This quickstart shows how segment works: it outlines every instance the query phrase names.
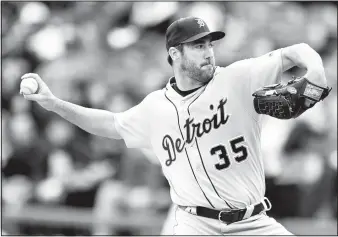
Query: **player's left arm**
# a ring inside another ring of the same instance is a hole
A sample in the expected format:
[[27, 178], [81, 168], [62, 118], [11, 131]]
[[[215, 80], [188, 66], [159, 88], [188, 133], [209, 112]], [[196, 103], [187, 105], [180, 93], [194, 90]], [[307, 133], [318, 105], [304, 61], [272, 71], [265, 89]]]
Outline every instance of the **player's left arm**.
[[324, 69], [323, 63], [321, 58], [319, 54], [306, 43], [300, 43], [281, 49], [282, 65], [282, 72], [286, 71], [295, 66], [306, 69], [307, 72], [304, 76], [311, 82], [319, 86], [327, 88], [327, 82]]
[[306, 69], [306, 73], [304, 76], [311, 82], [319, 86], [323, 87], [327, 86], [323, 63], [321, 58], [319, 54], [308, 45], [304, 43], [300, 43], [287, 47], [278, 49], [261, 56], [255, 58], [249, 59], [250, 65], [250, 92], [252, 93], [261, 87], [281, 82], [282, 74], [286, 71], [295, 66]]

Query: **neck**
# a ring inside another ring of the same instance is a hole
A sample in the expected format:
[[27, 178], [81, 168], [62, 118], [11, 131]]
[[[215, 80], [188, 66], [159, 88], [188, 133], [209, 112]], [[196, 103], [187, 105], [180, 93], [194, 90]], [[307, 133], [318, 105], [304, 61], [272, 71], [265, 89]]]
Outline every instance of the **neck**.
[[179, 70], [174, 68], [174, 74], [176, 81], [177, 87], [182, 91], [186, 91], [201, 87], [201, 86], [205, 85], [203, 83], [193, 79], [189, 77], [183, 73]]

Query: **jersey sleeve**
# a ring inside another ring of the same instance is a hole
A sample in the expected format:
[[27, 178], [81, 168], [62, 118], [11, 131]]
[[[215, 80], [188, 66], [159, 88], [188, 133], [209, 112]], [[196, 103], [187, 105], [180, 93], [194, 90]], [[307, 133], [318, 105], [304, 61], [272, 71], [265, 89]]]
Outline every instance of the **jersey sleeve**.
[[277, 50], [273, 51], [259, 57], [250, 59], [251, 63], [250, 74], [250, 89], [252, 94], [255, 91], [259, 88], [264, 86], [273, 84], [280, 83], [283, 71], [282, 53], [282, 49]]
[[148, 107], [149, 107], [149, 97], [146, 97], [142, 102], [135, 106], [124, 112], [118, 113], [115, 114], [115, 125], [116, 129], [120, 136], [124, 139], [125, 143], [128, 148], [150, 148], [150, 132], [149, 115], [150, 115]]

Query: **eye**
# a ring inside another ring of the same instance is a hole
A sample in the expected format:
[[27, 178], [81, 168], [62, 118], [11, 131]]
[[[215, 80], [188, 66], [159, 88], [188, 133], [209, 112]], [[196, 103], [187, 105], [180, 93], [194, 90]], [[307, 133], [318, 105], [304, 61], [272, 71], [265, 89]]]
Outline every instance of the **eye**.
[[203, 49], [204, 47], [204, 45], [202, 44], [197, 44], [195, 47], [198, 49]]

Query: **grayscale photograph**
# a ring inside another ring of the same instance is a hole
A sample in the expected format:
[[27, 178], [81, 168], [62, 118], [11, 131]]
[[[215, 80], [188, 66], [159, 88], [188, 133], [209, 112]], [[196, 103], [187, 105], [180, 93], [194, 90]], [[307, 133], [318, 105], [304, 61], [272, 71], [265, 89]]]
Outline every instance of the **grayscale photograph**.
[[1, 1], [1, 236], [56, 236], [219, 235], [261, 236], [284, 235], [337, 235], [337, 2], [258, 2], [226, 1], [206, 2], [184, 1], [172, 2], [112, 1]]

